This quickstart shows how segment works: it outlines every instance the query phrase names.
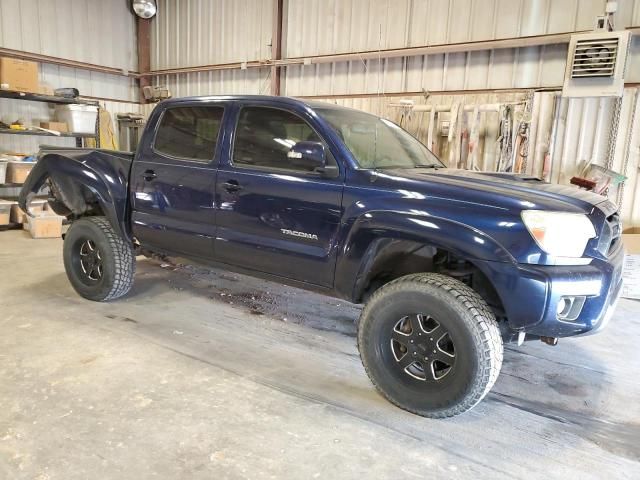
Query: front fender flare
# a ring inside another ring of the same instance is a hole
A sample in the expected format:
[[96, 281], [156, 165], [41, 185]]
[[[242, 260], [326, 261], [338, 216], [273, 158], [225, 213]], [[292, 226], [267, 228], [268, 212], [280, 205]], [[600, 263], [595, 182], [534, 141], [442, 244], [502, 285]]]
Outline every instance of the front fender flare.
[[405, 240], [446, 250], [464, 258], [492, 261], [515, 263], [514, 259], [505, 248], [489, 236], [477, 229], [450, 219], [435, 216], [417, 215], [393, 211], [375, 211], [362, 214], [350, 225], [345, 227], [343, 234], [343, 246], [339, 253], [336, 269], [335, 282], [336, 289], [343, 297], [359, 301], [367, 282], [369, 273], [377, 258], [397, 240]]

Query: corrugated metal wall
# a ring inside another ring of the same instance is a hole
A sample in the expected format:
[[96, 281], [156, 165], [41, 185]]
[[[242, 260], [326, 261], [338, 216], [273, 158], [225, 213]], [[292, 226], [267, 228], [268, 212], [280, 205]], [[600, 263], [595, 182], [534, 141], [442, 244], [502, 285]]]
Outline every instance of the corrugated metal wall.
[[129, 2], [125, 0], [0, 0], [0, 37], [3, 47], [65, 58], [128, 70], [135, 70], [137, 66], [135, 34], [135, 20], [129, 9]]
[[[117, 68], [127, 71], [137, 69], [135, 19], [129, 9], [128, 0], [19, 0], [0, 0], [0, 46], [7, 48], [52, 56]], [[124, 77], [44, 64], [41, 68], [41, 80], [54, 87], [75, 86], [85, 95], [126, 100], [137, 100], [137, 92], [131, 79]]]
[[244, 70], [239, 69], [229, 70], [221, 70], [204, 72], [162, 75], [154, 78], [154, 84], [166, 85], [175, 97], [194, 95], [235, 94], [245, 94], [250, 93], [268, 95], [270, 91], [270, 68], [251, 68]]
[[444, 91], [519, 88], [554, 87], [562, 85], [567, 51], [564, 45], [549, 45], [549, 46], [434, 55], [387, 59], [291, 66], [286, 69], [285, 94], [293, 96], [328, 95], [345, 94], [415, 92], [423, 90]]
[[[596, 15], [602, 14], [605, 0], [346, 0], [288, 0], [286, 56], [293, 57], [464, 42], [568, 32], [593, 29]], [[640, 24], [640, 7], [637, 0], [618, 0], [617, 29]]]
[[[262, 0], [158, 0], [158, 16], [152, 23], [151, 61], [153, 71], [178, 67], [242, 62], [271, 58], [272, 1]], [[154, 78], [154, 83], [168, 86], [174, 96], [245, 93], [268, 94], [270, 87], [270, 68], [251, 68], [244, 70], [238, 69], [196, 73], [165, 75]]]
[[228, 63], [271, 58], [271, 46], [272, 2], [267, 0], [157, 0], [158, 8], [157, 18], [152, 22], [152, 48], [151, 57], [153, 70], [186, 66]]
[[[308, 57], [319, 55], [490, 40], [587, 30], [593, 29], [597, 15], [603, 14], [604, 0], [384, 0], [373, 2], [366, 0], [330, 0], [324, 1], [290, 0], [288, 4], [285, 51], [288, 57]], [[294, 96], [325, 95], [432, 90], [437, 91], [546, 87], [562, 86], [567, 52], [565, 44], [399, 58], [287, 67], [285, 93]], [[616, 28], [623, 28], [640, 25], [640, 0], [620, 0], [616, 17]], [[633, 41], [626, 78], [631, 82], [640, 82], [640, 38]]]
[[[286, 0], [283, 57], [308, 57], [318, 55], [498, 39], [586, 30], [592, 29], [597, 15], [602, 14], [605, 0]], [[283, 93], [294, 96], [329, 95], [431, 90], [440, 91], [515, 88], [556, 87], [562, 85], [566, 56], [566, 45], [539, 46], [389, 59], [289, 66], [285, 69]], [[272, 1], [252, 0], [158, 0], [159, 12], [153, 23], [152, 39], [152, 69], [161, 69], [270, 59]], [[155, 79], [156, 83], [173, 85], [177, 95], [197, 94], [212, 88], [212, 93], [229, 92], [265, 93], [264, 85], [269, 83], [269, 69], [259, 69], [257, 73], [247, 69], [210, 77], [194, 74], [172, 75]], [[640, 0], [619, 0], [616, 18], [617, 29], [640, 25]], [[640, 82], [640, 38], [634, 38], [627, 74], [629, 82]]]
[[[0, 47], [41, 54], [117, 68], [127, 71], [137, 69], [136, 37], [135, 18], [129, 9], [129, 0], [0, 0]], [[122, 100], [123, 102], [106, 101], [100, 102], [114, 115], [119, 112], [139, 112], [138, 89], [134, 80], [127, 77], [47, 64], [39, 64], [40, 82], [53, 88], [75, 87], [85, 96]], [[41, 103], [1, 99], [0, 104], [0, 120], [10, 123], [18, 118], [28, 125], [50, 117], [49, 105]], [[40, 143], [70, 146], [76, 145], [73, 138], [53, 138], [23, 137], [4, 135], [0, 137], [0, 150], [5, 151], [34, 152]]]

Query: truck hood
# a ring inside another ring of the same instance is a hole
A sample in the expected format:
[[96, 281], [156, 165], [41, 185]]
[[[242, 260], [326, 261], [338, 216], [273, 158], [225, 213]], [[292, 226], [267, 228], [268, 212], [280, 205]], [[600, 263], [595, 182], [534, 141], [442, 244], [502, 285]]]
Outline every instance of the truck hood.
[[569, 185], [562, 185], [547, 183], [536, 177], [524, 174], [489, 172], [475, 172], [464, 170], [443, 168], [439, 169], [394, 169], [381, 171], [383, 177], [393, 176], [397, 180], [404, 179], [413, 189], [430, 196], [445, 196], [452, 186], [462, 193], [457, 199], [470, 201], [476, 204], [505, 208], [509, 207], [580, 212], [589, 213], [594, 206], [606, 201], [606, 197]]

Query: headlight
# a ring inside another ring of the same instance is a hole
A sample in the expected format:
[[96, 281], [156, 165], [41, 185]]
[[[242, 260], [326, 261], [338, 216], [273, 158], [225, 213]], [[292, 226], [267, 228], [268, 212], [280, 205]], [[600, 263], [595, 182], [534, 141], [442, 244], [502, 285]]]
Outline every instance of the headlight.
[[597, 236], [592, 223], [586, 215], [563, 212], [553, 212], [534, 210], [524, 210], [521, 214], [524, 224], [540, 248], [550, 255], [565, 257], [582, 257], [588, 240]]

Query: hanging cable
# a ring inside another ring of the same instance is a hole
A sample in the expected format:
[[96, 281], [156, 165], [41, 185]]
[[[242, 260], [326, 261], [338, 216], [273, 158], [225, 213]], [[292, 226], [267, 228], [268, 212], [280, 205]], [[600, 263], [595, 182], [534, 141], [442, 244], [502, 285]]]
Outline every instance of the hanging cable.
[[[625, 144], [625, 150], [623, 162], [622, 175], [626, 177], [630, 161], [630, 156], [632, 136], [635, 122], [636, 114], [638, 107], [639, 89], [635, 89], [634, 95], [632, 98], [631, 108], [632, 108]], [[625, 182], [623, 181], [618, 187], [616, 199], [616, 203], [618, 206], [620, 211], [622, 212], [624, 196]]]
[[500, 134], [497, 141], [499, 151], [498, 160], [496, 171], [501, 172], [510, 172], [513, 167], [513, 133], [512, 129], [513, 119], [513, 110], [511, 105], [504, 105], [501, 109]]

